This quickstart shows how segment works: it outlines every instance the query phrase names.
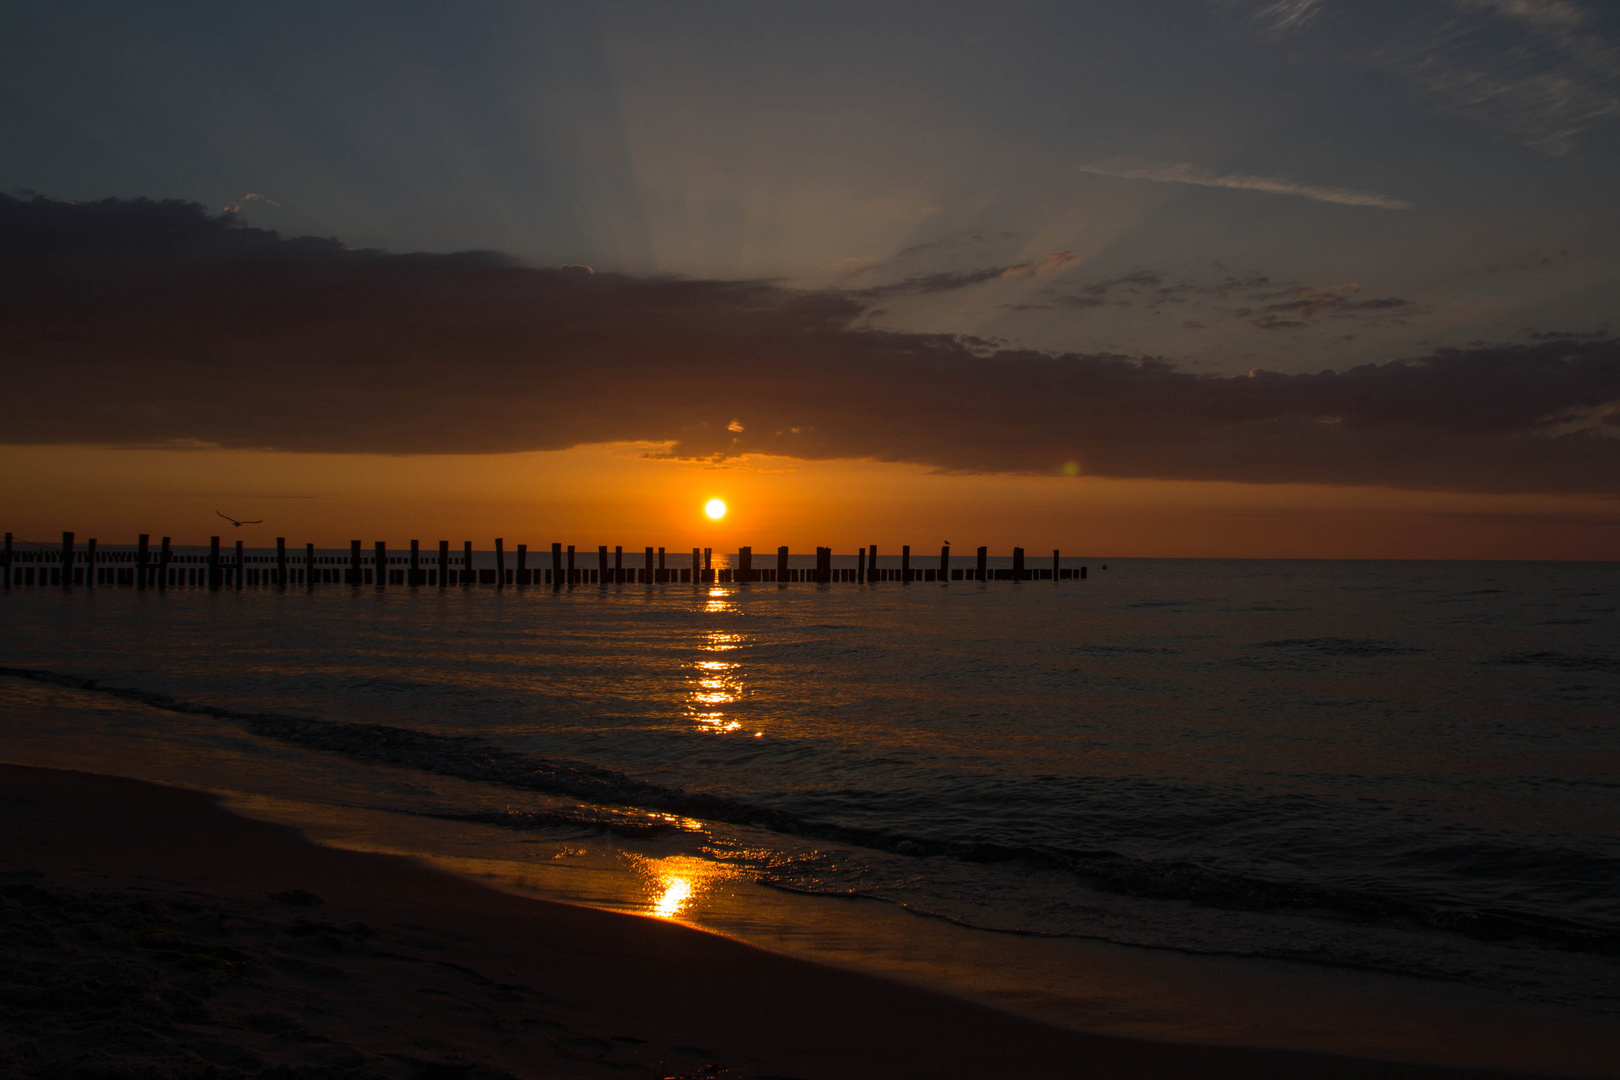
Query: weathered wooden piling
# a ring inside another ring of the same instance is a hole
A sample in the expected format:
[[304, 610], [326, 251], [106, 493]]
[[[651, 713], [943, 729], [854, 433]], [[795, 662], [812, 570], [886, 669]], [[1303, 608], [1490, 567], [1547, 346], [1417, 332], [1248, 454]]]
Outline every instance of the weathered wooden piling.
[[551, 546], [552, 564], [552, 582], [554, 589], [562, 586], [562, 544], [553, 542]]
[[0, 550], [0, 567], [4, 573], [4, 587], [8, 592], [12, 587], [12, 580], [13, 536], [12, 532], [5, 532], [4, 537], [4, 543], [3, 550]]
[[1080, 569], [1080, 578], [1083, 580], [1087, 578], [1088, 567], [1082, 566]]
[[244, 542], [238, 539], [234, 546], [235, 554], [234, 577], [234, 588], [239, 591], [244, 587], [245, 579]]
[[825, 585], [831, 583], [831, 549], [827, 547], [816, 546], [816, 583]]
[[378, 589], [386, 588], [387, 583], [387, 564], [386, 541], [374, 541], [374, 587]]
[[353, 586], [360, 586], [363, 582], [363, 576], [361, 566], [361, 541], [356, 539], [350, 541], [350, 569], [348, 573], [348, 583]]
[[902, 552], [902, 558], [901, 579], [902, 583], [909, 584], [911, 579], [910, 562], [910, 552], [911, 550], [909, 545], [903, 545]]
[[654, 580], [654, 549], [650, 546], [645, 548], [644, 555], [644, 575], [643, 582], [650, 585]]
[[777, 567], [776, 578], [779, 586], [788, 582], [789, 578], [788, 564], [789, 558], [789, 550], [787, 546], [779, 546], [777, 554]]
[[437, 587], [441, 589], [446, 588], [448, 583], [449, 552], [449, 542], [441, 539], [438, 543], [438, 562]]
[[599, 587], [605, 588], [614, 580], [609, 570], [606, 544], [598, 546], [598, 581]]
[[[143, 590], [148, 586], [149, 570], [149, 534], [138, 534], [137, 543], [137, 561], [136, 586], [138, 590]], [[94, 559], [92, 557], [91, 562], [93, 568]]]
[[503, 538], [495, 538], [496, 569], [496, 589], [503, 589], [505, 584], [505, 566]]
[[1052, 578], [1055, 583], [1061, 579], [1060, 569], [1060, 552], [1055, 548], [1053, 552], [1052, 571]]
[[878, 581], [877, 566], [877, 548], [875, 544], [868, 546], [867, 550], [868, 554], [867, 584], [874, 584]]
[[412, 539], [409, 543], [409, 558], [407, 584], [414, 587], [422, 583], [420, 567], [420, 546], [418, 540]]
[[528, 585], [527, 550], [527, 544], [518, 544], [517, 552], [516, 585], [523, 586]]
[[95, 560], [96, 538], [87, 538], [86, 547], [86, 562], [85, 583], [87, 587], [93, 588], [95, 584]]
[[616, 584], [624, 584], [623, 556], [623, 550], [622, 546], [615, 546], [614, 553], [613, 576], [613, 582]]
[[164, 535], [161, 539], [159, 562], [159, 589], [166, 589], [171, 552], [170, 537]]
[[276, 537], [277, 576], [276, 583], [278, 587], [284, 589], [288, 583], [288, 571], [286, 549], [286, 542], [284, 537]]
[[706, 583], [713, 583], [715, 579], [712, 566], [712, 548], [705, 547], [703, 550], [703, 578]]
[[975, 580], [982, 582], [987, 580], [987, 546], [980, 546], [977, 550]]
[[1013, 569], [1012, 574], [1014, 582], [1020, 582], [1026, 579], [1025, 570], [1025, 566], [1024, 549], [1016, 546], [1013, 550]]
[[691, 570], [691, 580], [695, 587], [701, 585], [702, 581], [702, 574], [700, 556], [700, 550], [697, 548], [692, 549]]
[[472, 541], [466, 540], [463, 546], [463, 559], [462, 568], [459, 580], [463, 586], [470, 586], [476, 584], [475, 575], [473, 568]]
[[748, 582], [753, 580], [752, 561], [752, 551], [750, 546], [739, 547], [737, 572], [734, 576], [734, 580], [738, 582]]
[[72, 582], [74, 562], [74, 532], [62, 532], [61, 577], [61, 585], [65, 588], [71, 588]]
[[210, 553], [208, 558], [207, 575], [207, 586], [211, 589], [218, 589], [220, 585], [220, 541], [218, 536], [212, 536], [210, 540]]
[[306, 588], [313, 588], [318, 582], [320, 572], [317, 568], [316, 562], [315, 545], [311, 543], [306, 543], [305, 573], [305, 580]]
[[946, 583], [950, 582], [950, 547], [947, 545], [941, 547], [940, 560], [938, 574], [938, 581]]

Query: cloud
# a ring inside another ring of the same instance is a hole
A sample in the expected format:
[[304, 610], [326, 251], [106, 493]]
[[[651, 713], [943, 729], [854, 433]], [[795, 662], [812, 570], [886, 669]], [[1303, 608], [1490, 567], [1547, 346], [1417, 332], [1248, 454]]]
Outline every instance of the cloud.
[[1070, 251], [1054, 251], [1031, 261], [965, 271], [945, 271], [909, 277], [899, 282], [852, 291], [850, 295], [865, 299], [881, 299], [894, 296], [934, 294], [964, 289], [994, 281], [1015, 278], [1037, 279], [1050, 276], [1078, 262], [1078, 256]]
[[11, 444], [202, 445], [336, 453], [499, 453], [621, 441], [661, 443], [671, 455], [702, 460], [748, 454], [903, 461], [949, 471], [1053, 474], [1071, 461], [1092, 475], [1262, 482], [1309, 482], [1486, 491], [1620, 492], [1620, 429], [1608, 418], [1620, 404], [1620, 341], [1562, 339], [1451, 350], [1340, 372], [1198, 376], [1157, 358], [1012, 349], [981, 340], [863, 328], [866, 301], [846, 291], [792, 291], [768, 282], [687, 280], [528, 267], [494, 253], [394, 255], [348, 249], [335, 240], [283, 239], [180, 202], [58, 203], [0, 198], [0, 347], [9, 392], [0, 399], [0, 440]]
[[1274, 194], [1299, 197], [1330, 203], [1395, 210], [1410, 210], [1415, 205], [1404, 200], [1347, 188], [1304, 184], [1285, 178], [1236, 173], [1219, 174], [1209, 169], [1188, 163], [1148, 163], [1129, 158], [1116, 158], [1103, 162], [1080, 166], [1080, 171], [1106, 177], [1258, 191]]
[[1566, 0], [1452, 0], [1448, 6], [1415, 7], [1398, 23], [1387, 44], [1373, 52], [1372, 63], [1398, 73], [1433, 96], [1442, 108], [1467, 115], [1555, 157], [1573, 152], [1590, 129], [1620, 119], [1620, 48], [1595, 27], [1599, 21], [1586, 6]]
[[1303, 28], [1316, 18], [1323, 5], [1322, 0], [1265, 0], [1252, 13], [1252, 17], [1265, 25], [1268, 30], [1280, 34], [1287, 34]]

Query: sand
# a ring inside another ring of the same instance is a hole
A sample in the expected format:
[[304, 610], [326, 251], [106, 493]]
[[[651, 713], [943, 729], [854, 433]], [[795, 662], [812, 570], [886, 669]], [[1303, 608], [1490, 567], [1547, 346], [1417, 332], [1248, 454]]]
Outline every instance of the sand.
[[499, 1077], [958, 1078], [1015, 1077], [1418, 1077], [1509, 1076], [1321, 1055], [1120, 1039], [1059, 1029], [903, 984], [795, 960], [670, 923], [513, 896], [408, 859], [320, 848], [291, 829], [232, 816], [203, 793], [93, 774], [0, 765], [0, 1074], [9, 1077], [395, 1077], [406, 1078]]

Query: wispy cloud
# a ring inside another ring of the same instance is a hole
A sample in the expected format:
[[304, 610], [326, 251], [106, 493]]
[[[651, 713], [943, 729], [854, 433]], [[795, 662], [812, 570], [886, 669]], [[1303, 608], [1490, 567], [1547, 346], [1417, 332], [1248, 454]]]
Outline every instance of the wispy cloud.
[[1128, 158], [1118, 158], [1079, 167], [1084, 173], [1117, 178], [1258, 191], [1273, 194], [1305, 198], [1328, 203], [1394, 210], [1411, 210], [1414, 204], [1405, 200], [1348, 188], [1307, 184], [1281, 177], [1271, 177], [1240, 173], [1222, 173], [1189, 163], [1150, 163]]
[[1053, 251], [1036, 259], [1013, 264], [962, 271], [945, 271], [909, 277], [901, 281], [855, 291], [851, 294], [866, 299], [879, 299], [892, 296], [934, 294], [959, 290], [998, 280], [1017, 278], [1045, 278], [1077, 263], [1079, 257], [1072, 251]]
[[1323, 0], [1275, 0], [1261, 4], [1253, 13], [1253, 17], [1272, 31], [1281, 34], [1287, 34], [1304, 27], [1318, 15], [1323, 5]]

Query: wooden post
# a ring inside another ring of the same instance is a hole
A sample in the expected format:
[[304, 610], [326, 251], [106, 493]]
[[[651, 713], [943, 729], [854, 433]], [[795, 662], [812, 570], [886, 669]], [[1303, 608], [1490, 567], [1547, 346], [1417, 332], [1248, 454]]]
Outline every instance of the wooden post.
[[1016, 546], [1013, 550], [1013, 581], [1018, 582], [1025, 580], [1025, 570], [1024, 549]]
[[560, 588], [562, 583], [562, 570], [561, 543], [555, 543], [551, 544], [552, 552], [552, 583], [554, 588]]
[[61, 585], [65, 588], [71, 588], [72, 582], [74, 532], [62, 532], [61, 570]]
[[236, 540], [235, 545], [235, 568], [234, 587], [239, 591], [243, 587], [245, 580], [245, 574], [243, 553], [244, 545], [242, 540]]
[[788, 561], [789, 550], [787, 546], [779, 546], [777, 554], [777, 581], [779, 586], [788, 582], [789, 576]]
[[1053, 565], [1052, 574], [1054, 582], [1060, 580], [1060, 555], [1059, 550], [1054, 549], [1053, 554]]
[[703, 577], [705, 582], [713, 582], [714, 578], [712, 564], [712, 548], [703, 548]]
[[987, 580], [987, 547], [981, 545], [977, 550], [977, 560], [976, 565], [975, 580], [982, 582]]
[[902, 552], [902, 582], [909, 584], [910, 580], [910, 545], [903, 545]]
[[386, 587], [387, 583], [387, 566], [386, 543], [382, 541], [374, 541], [374, 586], [379, 589]]
[[477, 584], [476, 573], [473, 568], [473, 550], [471, 540], [466, 540], [463, 547], [463, 560], [460, 583], [466, 587]]
[[159, 563], [159, 589], [166, 589], [167, 577], [171, 554], [170, 549], [170, 537], [164, 536], [161, 540]]
[[307, 589], [312, 588], [318, 583], [321, 572], [317, 569], [315, 547], [313, 543], [306, 543], [305, 584]]
[[1082, 566], [1080, 569], [1080, 578], [1083, 580], [1087, 579], [1088, 567]]
[[868, 546], [868, 571], [867, 576], [868, 584], [874, 584], [877, 580], [877, 549], [875, 544]]
[[207, 588], [216, 589], [220, 587], [220, 575], [219, 536], [212, 536], [210, 540], [210, 551], [207, 572]]
[[818, 584], [826, 585], [831, 583], [831, 547], [816, 546], [816, 580]]
[[4, 535], [4, 543], [3, 552], [0, 552], [0, 570], [3, 570], [5, 579], [4, 587], [7, 592], [12, 588], [13, 534], [7, 531]]
[[752, 581], [752, 568], [751, 564], [752, 554], [751, 547], [743, 546], [739, 548], [737, 572], [733, 579], [739, 582]]
[[85, 575], [85, 583], [87, 587], [94, 587], [95, 568], [96, 538], [88, 538], [86, 544], [87, 565]]
[[285, 537], [276, 537], [277, 563], [277, 586], [285, 590], [287, 583], [287, 567], [286, 546]]
[[504, 575], [505, 567], [503, 538], [495, 538], [496, 571], [496, 586], [498, 590], [504, 588], [505, 582]]
[[857, 583], [864, 584], [866, 579], [866, 548], [863, 547], [858, 550], [857, 571]]
[[694, 586], [700, 585], [702, 581], [702, 576], [700, 556], [700, 550], [695, 547], [692, 551], [691, 578]]
[[940, 561], [938, 577], [941, 582], [949, 583], [950, 579], [950, 547], [947, 545], [941, 547]]
[[437, 587], [442, 589], [447, 587], [448, 581], [449, 555], [448, 556], [449, 544], [448, 540], [439, 540], [438, 545], [438, 560]]
[[419, 541], [413, 538], [410, 542], [410, 549], [407, 582], [408, 586], [418, 586], [422, 583], [420, 567], [420, 560]]
[[566, 557], [567, 582], [570, 586], [575, 585], [578, 581], [575, 562], [575, 545], [568, 545], [566, 549]]
[[657, 549], [657, 580], [661, 582], [667, 582], [668, 579], [665, 554], [665, 549], [661, 547]]
[[520, 586], [527, 585], [527, 544], [518, 544], [517, 551], [516, 584]]
[[606, 587], [612, 580], [608, 564], [607, 545], [599, 545], [598, 552], [598, 587]]
[[363, 576], [361, 566], [361, 541], [351, 539], [349, 583], [354, 586], [360, 586], [363, 582]]
[[653, 548], [649, 546], [645, 548], [644, 563], [645, 567], [644, 576], [644, 582], [648, 584], [652, 583], [654, 579], [654, 559]]
[[613, 580], [615, 584], [622, 584], [624, 581], [623, 570], [623, 551], [622, 546], [615, 546], [614, 553]]
[[138, 534], [137, 549], [137, 563], [136, 586], [138, 590], [144, 590], [149, 583], [149, 534]]

